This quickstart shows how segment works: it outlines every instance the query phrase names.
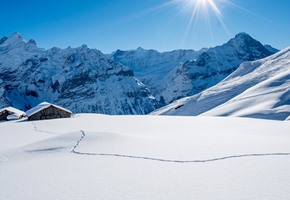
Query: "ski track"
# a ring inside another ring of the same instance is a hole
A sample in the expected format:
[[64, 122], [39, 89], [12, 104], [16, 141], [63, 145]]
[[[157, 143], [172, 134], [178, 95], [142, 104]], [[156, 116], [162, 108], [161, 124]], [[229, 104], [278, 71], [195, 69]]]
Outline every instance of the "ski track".
[[34, 122], [30, 122], [33, 124], [34, 128], [34, 130], [37, 132], [50, 134], [57, 135], [63, 134], [61, 133], [52, 132], [48, 131], [40, 130], [37, 128], [37, 124]]
[[[290, 156], [290, 153], [287, 152], [283, 153], [271, 153], [251, 154], [247, 154], [235, 155], [220, 157], [208, 159], [200, 160], [175, 160], [158, 158], [141, 156], [128, 155], [124, 154], [119, 154], [101, 153], [97, 153], [81, 152], [76, 150], [86, 135], [84, 131], [80, 129], [80, 131], [82, 135], [78, 141], [76, 143], [70, 152], [78, 155], [95, 156], [118, 157], [143, 160], [157, 161], [159, 162], [176, 163], [184, 164], [187, 163], [203, 163], [219, 161], [231, 159], [244, 158], [251, 157], [255, 157], [276, 156]], [[58, 135], [62, 133], [51, 132], [49, 131], [39, 130], [36, 123], [32, 122], [33, 125], [36, 132], [51, 134]]]
[[77, 154], [78, 155], [97, 156], [117, 157], [127, 158], [145, 160], [155, 161], [171, 163], [182, 163], [180, 164], [189, 163], [204, 163], [232, 159], [240, 158], [253, 157], [257, 157], [276, 156], [290, 156], [290, 153], [271, 153], [251, 154], [245, 154], [228, 156], [215, 158], [200, 160], [174, 160], [158, 158], [141, 156], [137, 156], [121, 154], [117, 154], [99, 153], [91, 153], [75, 151], [85, 137], [86, 136], [85, 132], [81, 130], [82, 135], [81, 137], [71, 151], [71, 153]]

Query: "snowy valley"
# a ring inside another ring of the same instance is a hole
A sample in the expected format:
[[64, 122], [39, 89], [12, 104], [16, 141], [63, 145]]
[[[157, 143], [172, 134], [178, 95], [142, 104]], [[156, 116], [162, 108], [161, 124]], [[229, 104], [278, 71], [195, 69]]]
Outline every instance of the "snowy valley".
[[290, 123], [286, 121], [270, 121], [244, 118], [151, 116], [113, 116], [90, 114], [81, 114], [69, 119], [48, 120], [31, 122], [27, 121], [0, 123], [0, 190], [1, 198], [10, 200], [27, 199], [31, 200], [46, 199], [72, 200], [83, 199], [89, 200], [122, 199], [133, 200], [138, 199], [165, 200], [207, 199], [205, 200], [228, 199], [242, 200], [247, 199], [288, 200], [290, 196], [289, 192], [290, 182], [289, 168], [290, 148]]

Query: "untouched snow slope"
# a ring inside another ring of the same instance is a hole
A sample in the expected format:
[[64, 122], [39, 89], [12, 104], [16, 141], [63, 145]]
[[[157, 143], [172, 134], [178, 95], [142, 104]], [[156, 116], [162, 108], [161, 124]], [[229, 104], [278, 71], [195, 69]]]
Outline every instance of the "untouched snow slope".
[[195, 115], [224, 116], [234, 116], [281, 120], [285, 120], [290, 114], [290, 47], [267, 58], [252, 62], [244, 62], [237, 70], [224, 80], [215, 86], [196, 95], [179, 100], [153, 113], [154, 114], [177, 115]]
[[240, 118], [142, 116], [116, 116], [92, 115], [78, 115], [74, 118], [68, 119], [28, 122], [6, 122], [0, 124], [0, 190], [1, 198], [12, 200], [25, 199], [29, 200], [48, 199], [68, 200], [79, 199], [119, 199], [133, 200], [140, 199], [165, 200], [188, 199], [222, 200], [227, 199], [243, 200], [247, 199], [288, 200], [290, 196], [289, 192], [290, 184], [290, 137], [289, 132], [290, 126], [289, 122], [270, 121]]

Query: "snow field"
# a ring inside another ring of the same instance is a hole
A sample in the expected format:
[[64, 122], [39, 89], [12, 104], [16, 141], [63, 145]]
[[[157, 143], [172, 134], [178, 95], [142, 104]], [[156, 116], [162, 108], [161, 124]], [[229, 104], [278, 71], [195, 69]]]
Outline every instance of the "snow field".
[[[237, 118], [199, 117], [129, 116], [113, 116], [86, 114], [67, 119], [27, 122], [9, 122], [0, 124], [0, 192], [3, 199], [161, 199], [283, 199], [289, 199], [290, 177], [289, 171], [290, 163], [290, 157], [289, 122], [272, 121]], [[248, 154], [260, 154], [256, 156], [242, 157], [231, 157], [227, 159], [198, 163], [169, 162], [164, 160], [175, 160], [184, 161], [203, 160], [231, 156], [240, 156]], [[122, 157], [107, 154], [127, 155], [133, 157]], [[271, 153], [285, 153], [280, 155], [267, 155]], [[71, 153], [73, 149], [81, 154]]]

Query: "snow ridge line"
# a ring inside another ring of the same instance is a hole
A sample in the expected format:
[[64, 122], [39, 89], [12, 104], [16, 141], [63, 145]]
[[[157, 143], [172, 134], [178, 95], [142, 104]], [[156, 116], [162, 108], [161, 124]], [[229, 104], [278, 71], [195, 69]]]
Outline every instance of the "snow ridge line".
[[37, 128], [37, 124], [33, 122], [30, 122], [33, 124], [34, 128], [35, 131], [38, 132], [50, 134], [56, 135], [60, 135], [61, 133], [52, 132], [40, 130]]
[[252, 157], [281, 156], [290, 156], [290, 153], [271, 153], [251, 154], [245, 154], [228, 156], [215, 158], [200, 160], [174, 160], [158, 158], [141, 156], [137, 156], [121, 154], [100, 153], [88, 153], [76, 151], [76, 149], [79, 145], [86, 135], [84, 131], [81, 130], [82, 135], [81, 137], [73, 148], [71, 152], [72, 153], [80, 155], [94, 156], [98, 156], [117, 157], [127, 158], [145, 160], [173, 163], [178, 163], [182, 164], [191, 163], [203, 163], [219, 161], [238, 158]]

